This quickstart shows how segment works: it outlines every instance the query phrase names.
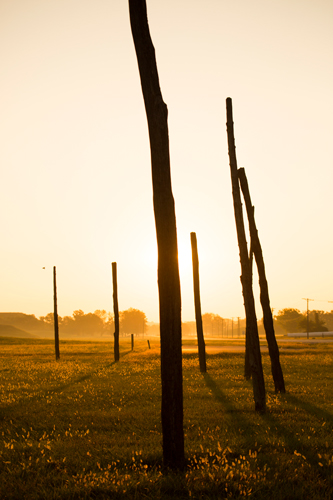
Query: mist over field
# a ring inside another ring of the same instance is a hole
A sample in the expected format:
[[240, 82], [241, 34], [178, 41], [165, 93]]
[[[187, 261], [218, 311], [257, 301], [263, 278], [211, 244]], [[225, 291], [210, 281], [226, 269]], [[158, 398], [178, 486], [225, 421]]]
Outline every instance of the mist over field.
[[[59, 326], [60, 340], [75, 339], [112, 340], [114, 331], [113, 313], [97, 309], [94, 313], [85, 313], [81, 310], [77, 310], [70, 316], [59, 317]], [[0, 337], [32, 338], [53, 338], [54, 332], [53, 313], [38, 318], [33, 314], [27, 314], [16, 312], [0, 312]], [[217, 314], [209, 313], [203, 313], [202, 318], [205, 337], [220, 339], [230, 339], [237, 338], [245, 340], [246, 318], [223, 318]], [[120, 313], [120, 336], [125, 337], [132, 334], [141, 338], [160, 336], [159, 323], [148, 321], [145, 312], [131, 308]], [[305, 333], [307, 328], [307, 320], [306, 311], [302, 312], [296, 309], [286, 308], [274, 315], [274, 326], [276, 335], [285, 335], [289, 333]], [[309, 311], [309, 332], [333, 332], [333, 311], [328, 313], [323, 311]], [[184, 321], [182, 325], [182, 338], [196, 338], [196, 321]], [[262, 319], [258, 319], [258, 330], [260, 337], [265, 335]]]

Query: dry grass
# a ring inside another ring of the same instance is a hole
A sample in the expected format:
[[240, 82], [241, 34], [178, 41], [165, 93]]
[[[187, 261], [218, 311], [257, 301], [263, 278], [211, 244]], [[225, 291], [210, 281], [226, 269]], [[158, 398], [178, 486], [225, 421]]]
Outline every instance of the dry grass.
[[55, 362], [53, 342], [45, 341], [1, 339], [0, 412], [0, 499], [81, 499], [85, 498], [146, 499], [192, 498], [201, 499], [239, 498], [300, 499], [330, 499], [333, 493], [333, 462], [332, 439], [333, 417], [333, 352], [330, 345], [287, 344], [295, 350], [285, 351], [281, 356], [288, 394], [275, 395], [271, 379], [269, 357], [264, 353], [263, 360], [267, 390], [267, 414], [255, 414], [251, 384], [243, 379], [243, 354], [229, 353], [207, 356], [208, 374], [199, 373], [196, 354], [184, 355], [184, 424], [187, 464], [186, 471], [176, 474], [162, 469], [160, 410], [160, 370], [158, 341], [151, 341], [152, 349], [147, 351], [147, 341], [137, 341], [133, 353], [127, 340], [121, 343], [121, 362], [113, 363], [112, 345], [100, 342], [61, 342], [61, 361]]

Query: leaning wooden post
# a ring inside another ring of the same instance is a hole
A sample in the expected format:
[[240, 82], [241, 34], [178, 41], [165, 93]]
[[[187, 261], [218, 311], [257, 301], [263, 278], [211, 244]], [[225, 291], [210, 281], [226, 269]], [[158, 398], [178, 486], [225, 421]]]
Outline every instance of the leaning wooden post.
[[266, 407], [265, 398], [265, 386], [262, 365], [257, 323], [252, 284], [252, 273], [247, 246], [244, 224], [239, 183], [238, 179], [236, 154], [233, 125], [232, 102], [231, 98], [227, 98], [226, 102], [227, 114], [227, 128], [229, 157], [235, 218], [237, 233], [240, 256], [241, 270], [241, 279], [246, 317], [246, 330], [248, 337], [248, 348], [249, 362], [252, 377], [255, 406], [256, 411], [264, 412]]
[[[247, 329], [246, 327], [245, 344], [245, 361], [244, 372], [244, 376], [248, 381], [251, 377], [251, 369], [249, 361], [249, 345]], [[252, 242], [251, 240], [250, 247], [250, 251], [249, 255], [251, 274], [251, 280], [253, 276], [253, 255]], [[253, 282], [252, 280], [252, 284], [253, 286]]]
[[196, 232], [190, 232], [191, 244], [192, 252], [193, 274], [194, 302], [195, 306], [195, 313], [197, 333], [198, 345], [199, 360], [200, 372], [206, 372], [206, 355], [202, 321], [199, 280], [199, 265]]
[[254, 207], [252, 206], [248, 183], [244, 167], [238, 170], [238, 175], [245, 203], [248, 217], [251, 241], [251, 245], [256, 262], [258, 271], [260, 290], [260, 297], [263, 313], [263, 320], [271, 363], [271, 369], [275, 387], [275, 391], [285, 393], [285, 387], [283, 374], [279, 358], [279, 350], [274, 331], [273, 316], [271, 311], [267, 280], [266, 278], [265, 267], [262, 250], [254, 217]]
[[118, 305], [117, 282], [117, 263], [113, 261], [112, 265], [112, 269], [113, 291], [113, 299], [114, 321], [115, 329], [114, 336], [114, 361], [117, 362], [119, 361], [119, 312]]
[[55, 342], [55, 353], [56, 361], [60, 359], [59, 338], [58, 314], [57, 309], [57, 295], [56, 274], [56, 266], [54, 266], [53, 269], [53, 280], [54, 300], [54, 322]]
[[160, 88], [154, 48], [150, 35], [145, 0], [129, 0], [130, 19], [132, 32], [137, 58], [149, 132], [151, 159], [154, 211], [158, 253], [158, 280], [160, 315], [161, 360], [162, 402], [163, 463], [167, 467], [181, 470], [184, 466], [183, 396], [182, 377], [181, 316], [181, 303], [175, 210], [171, 184], [168, 128], [167, 119], [168, 112], [167, 107], [163, 100]]

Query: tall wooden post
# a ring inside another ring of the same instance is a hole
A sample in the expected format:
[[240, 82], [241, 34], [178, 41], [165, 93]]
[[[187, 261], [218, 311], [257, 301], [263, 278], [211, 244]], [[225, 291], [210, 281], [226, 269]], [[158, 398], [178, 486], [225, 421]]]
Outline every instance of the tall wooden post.
[[193, 274], [194, 302], [195, 306], [195, 313], [197, 333], [198, 345], [199, 360], [200, 372], [206, 372], [206, 355], [202, 321], [201, 306], [200, 294], [199, 277], [199, 265], [196, 232], [190, 232], [191, 244], [192, 252]]
[[248, 183], [244, 168], [238, 169], [238, 175], [245, 203], [248, 217], [251, 241], [251, 245], [256, 262], [258, 271], [260, 290], [260, 297], [263, 313], [263, 320], [271, 363], [271, 368], [276, 392], [280, 392], [285, 393], [285, 387], [283, 374], [279, 358], [279, 350], [276, 339], [274, 330], [273, 317], [271, 309], [263, 255], [254, 216], [254, 207], [252, 206]]
[[58, 314], [57, 309], [57, 295], [56, 274], [56, 266], [54, 266], [53, 269], [53, 281], [54, 301], [54, 322], [55, 342], [55, 353], [56, 361], [60, 359], [59, 338]]
[[231, 98], [227, 98], [226, 104], [227, 112], [227, 128], [229, 157], [235, 218], [237, 233], [240, 256], [241, 270], [241, 279], [246, 317], [246, 330], [248, 338], [248, 343], [249, 363], [252, 377], [255, 406], [256, 411], [264, 412], [266, 407], [265, 396], [265, 386], [261, 358], [259, 339], [255, 307], [252, 284], [252, 274], [247, 246], [244, 224], [239, 184], [237, 170], [237, 163], [234, 136], [233, 124], [232, 103]]
[[113, 299], [114, 321], [115, 329], [114, 336], [114, 358], [115, 362], [119, 362], [119, 313], [118, 304], [117, 281], [117, 263], [113, 261], [112, 266], [112, 270], [113, 292]]
[[182, 469], [184, 465], [183, 397], [182, 376], [181, 317], [181, 303], [176, 224], [174, 201], [171, 184], [168, 127], [167, 120], [168, 112], [167, 107], [163, 100], [160, 88], [154, 48], [150, 35], [145, 0], [129, 0], [129, 6], [131, 27], [137, 58], [149, 132], [151, 159], [154, 209], [158, 254], [158, 279], [160, 314], [161, 360], [162, 404], [163, 461], [165, 466], [176, 469]]

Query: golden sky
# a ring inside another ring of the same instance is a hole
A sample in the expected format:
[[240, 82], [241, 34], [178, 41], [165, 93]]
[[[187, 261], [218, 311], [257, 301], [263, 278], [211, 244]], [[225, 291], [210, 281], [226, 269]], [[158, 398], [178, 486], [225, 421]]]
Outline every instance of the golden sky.
[[[311, 308], [332, 310], [333, 290], [332, 228], [333, 148], [333, 5], [331, 0], [147, 0], [150, 29], [155, 49], [162, 93], [168, 108], [172, 180], [178, 231], [183, 312], [183, 320], [194, 320], [190, 232], [197, 232], [200, 269], [202, 311], [229, 317], [244, 316], [238, 251], [231, 192], [226, 133], [225, 100], [230, 96], [233, 100], [238, 165], [246, 169], [264, 255], [272, 306], [276, 311], [285, 307], [306, 308], [305, 297], [324, 301], [311, 303]], [[79, 308], [87, 312], [99, 309], [112, 310], [111, 261], [118, 262], [119, 307], [143, 309], [150, 321], [158, 321], [156, 249], [147, 125], [126, 0], [0, 0], [0, 151], [1, 181], [0, 310], [45, 315], [52, 310], [52, 266], [57, 265], [59, 315], [66, 315]], [[262, 312], [258, 301], [258, 318]]]

